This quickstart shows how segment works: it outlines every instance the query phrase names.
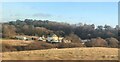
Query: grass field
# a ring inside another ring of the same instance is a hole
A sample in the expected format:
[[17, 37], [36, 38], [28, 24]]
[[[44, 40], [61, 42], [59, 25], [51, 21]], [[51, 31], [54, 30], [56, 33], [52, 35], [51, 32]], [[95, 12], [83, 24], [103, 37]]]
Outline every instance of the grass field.
[[4, 44], [8, 44], [12, 46], [24, 46], [29, 44], [33, 42], [34, 41], [30, 41], [18, 40], [9, 39], [7, 40], [6, 38], [5, 40], [1, 40], [0, 43]]
[[2, 57], [4, 61], [5, 60], [118, 60], [118, 49], [116, 48], [105, 48], [97, 47], [95, 48], [73, 48], [59, 49], [55, 49], [41, 50], [24, 51], [16, 52], [4, 52]]
[[[113, 48], [97, 47], [88, 48], [86, 47], [83, 47], [79, 48], [71, 48], [57, 49], [53, 48], [55, 49], [38, 50], [25, 51], [21, 51], [7, 52], [2, 52], [2, 59], [5, 60], [118, 60], [118, 48]], [[30, 43], [32, 43], [32, 41], [28, 41], [12, 40], [7, 41], [9, 40], [2, 40], [3, 45], [4, 43], [7, 44], [5, 43], [12, 45], [18, 45], [16, 46], [22, 45], [26, 45]]]

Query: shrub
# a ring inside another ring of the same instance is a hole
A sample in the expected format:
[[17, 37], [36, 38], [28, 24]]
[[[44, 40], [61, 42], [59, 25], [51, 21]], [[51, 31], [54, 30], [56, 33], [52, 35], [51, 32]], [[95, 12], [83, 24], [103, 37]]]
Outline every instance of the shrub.
[[106, 40], [103, 39], [99, 37], [97, 38], [91, 39], [90, 41], [85, 43], [86, 46], [89, 47], [107, 47], [108, 45], [106, 41]]
[[24, 47], [26, 46], [12, 46], [18, 51], [24, 51], [25, 50]]
[[2, 52], [8, 52], [13, 51], [17, 51], [16, 48], [15, 48], [12, 46], [8, 44], [2, 44]]
[[34, 50], [47, 49], [53, 48], [57, 47], [53, 44], [48, 43], [44, 42], [35, 42], [33, 43], [32, 43], [28, 45], [25, 47], [23, 48], [26, 50]]
[[66, 36], [65, 39], [73, 41], [71, 42], [73, 43], [81, 43], [82, 42], [80, 36], [79, 38], [76, 34], [72, 33], [70, 34], [68, 35], [70, 36]]
[[21, 51], [32, 50], [38, 50], [45, 49], [58, 48], [70, 48], [79, 47], [83, 47], [85, 46], [80, 43], [60, 43], [54, 44], [43, 42], [34, 42], [30, 44], [29, 44], [26, 46], [12, 46], [8, 44], [3, 44], [2, 47], [2, 51], [5, 52], [17, 51]]
[[108, 44], [108, 47], [114, 47], [112, 48], [118, 47], [119, 41], [115, 38], [110, 37], [112, 38], [107, 38], [106, 40]]
[[70, 48], [79, 47], [83, 47], [85, 46], [80, 43], [60, 43], [59, 45], [58, 43], [58, 48]]

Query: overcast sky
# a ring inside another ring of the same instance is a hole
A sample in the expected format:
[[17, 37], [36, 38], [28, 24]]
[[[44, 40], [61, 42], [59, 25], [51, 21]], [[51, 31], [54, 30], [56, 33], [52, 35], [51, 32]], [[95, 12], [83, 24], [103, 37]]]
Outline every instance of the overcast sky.
[[[4, 22], [9, 21], [13, 21], [17, 19], [21, 19], [21, 20], [29, 18], [27, 19], [37, 19], [48, 20], [62, 22], [66, 22], [72, 24], [79, 23], [83, 23], [99, 25], [103, 25], [107, 24], [113, 26], [113, 27], [118, 24], [118, 3], [116, 2], [20, 2], [22, 3], [18, 2], [4, 2], [2, 6], [3, 11], [2, 14], [3, 12], [2, 19], [5, 21]], [[4, 21], [2, 21], [0, 21], [2, 22]]]

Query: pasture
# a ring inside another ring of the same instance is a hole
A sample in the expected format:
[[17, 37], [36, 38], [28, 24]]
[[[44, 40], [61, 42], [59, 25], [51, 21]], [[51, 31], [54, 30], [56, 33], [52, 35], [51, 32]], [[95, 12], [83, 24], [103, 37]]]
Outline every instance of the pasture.
[[[2, 52], [2, 59], [5, 60], [118, 60], [118, 48], [113, 48], [97, 47], [88, 47], [90, 48], [86, 47], [80, 47], [76, 48], [64, 48], [60, 49], [56, 48], [41, 50], [37, 50], [21, 51], [6, 52]], [[2, 40], [3, 45], [4, 44], [8, 43], [7, 44], [15, 46], [18, 45], [16, 46], [26, 45], [31, 43], [34, 41], [29, 41], [13, 40], [8, 40], [10, 41], [6, 40]]]

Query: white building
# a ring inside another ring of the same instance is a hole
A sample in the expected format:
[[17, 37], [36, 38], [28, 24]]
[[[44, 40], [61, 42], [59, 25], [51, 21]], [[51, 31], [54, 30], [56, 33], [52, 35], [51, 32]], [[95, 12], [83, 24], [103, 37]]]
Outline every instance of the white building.
[[22, 40], [27, 40], [27, 38], [23, 36], [16, 36], [15, 39]]
[[62, 42], [63, 37], [58, 37], [58, 36], [54, 34], [47, 37], [47, 42], [54, 43], [58, 43]]

